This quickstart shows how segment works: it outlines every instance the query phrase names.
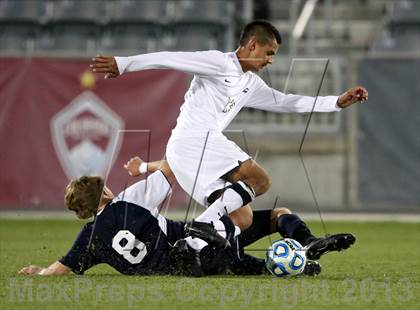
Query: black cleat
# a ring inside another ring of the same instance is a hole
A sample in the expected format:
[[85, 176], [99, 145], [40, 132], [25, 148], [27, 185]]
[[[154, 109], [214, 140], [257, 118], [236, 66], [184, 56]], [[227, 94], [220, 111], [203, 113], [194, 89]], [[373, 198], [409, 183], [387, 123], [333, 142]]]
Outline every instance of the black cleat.
[[302, 273], [302, 275], [311, 276], [317, 276], [321, 271], [321, 266], [318, 261], [307, 260], [306, 264]]
[[212, 223], [208, 223], [196, 221], [192, 221], [192, 222], [185, 225], [185, 234], [194, 238], [199, 238], [205, 241], [209, 244], [216, 247], [221, 248], [230, 248], [231, 246], [229, 241], [221, 236], [214, 227]]
[[185, 239], [181, 239], [176, 241], [174, 245], [169, 254], [173, 263], [173, 274], [177, 275], [188, 276], [200, 277], [204, 275], [199, 256], [199, 253], [189, 246]]
[[339, 234], [335, 234], [322, 238], [317, 239], [306, 246], [306, 257], [310, 260], [318, 260], [322, 255], [332, 251], [340, 251], [349, 248], [356, 240], [355, 236], [349, 233], [343, 233]]

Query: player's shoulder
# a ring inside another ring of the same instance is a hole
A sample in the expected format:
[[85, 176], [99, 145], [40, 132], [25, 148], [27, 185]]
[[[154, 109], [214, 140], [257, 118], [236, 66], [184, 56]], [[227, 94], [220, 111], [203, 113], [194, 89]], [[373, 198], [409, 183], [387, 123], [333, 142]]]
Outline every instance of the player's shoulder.
[[138, 217], [144, 217], [150, 215], [150, 211], [144, 207], [140, 205], [124, 199], [125, 200], [114, 200], [105, 208], [103, 216], [104, 218], [108, 218], [111, 222], [113, 218], [118, 218], [125, 217], [127, 213], [138, 221]]
[[126, 200], [116, 199], [115, 199], [104, 208], [103, 213], [99, 214], [102, 217], [107, 217], [118, 216], [120, 212], [121, 213], [124, 213], [126, 209], [137, 208], [142, 207], [138, 205], [133, 203]]
[[225, 53], [221, 51], [217, 50], [204, 50], [202, 51], [195, 51], [194, 54], [199, 55], [204, 58], [205, 58], [209, 61], [214, 60], [218, 60], [228, 58], [228, 54], [230, 53]]
[[219, 56], [223, 56], [228, 54], [230, 53], [226, 53], [218, 50], [205, 50], [203, 51], [196, 51], [196, 53], [201, 53], [209, 55]]
[[91, 221], [87, 223], [82, 227], [81, 232], [87, 231], [85, 232], [90, 232], [92, 231], [92, 227], [94, 223], [95, 222]]
[[202, 51], [197, 53], [202, 53], [202, 55], [206, 60], [208, 62], [212, 62], [216, 63], [221, 67], [225, 67], [228, 62], [233, 60], [231, 55], [235, 53], [224, 52], [217, 50], [208, 50], [206, 51]]

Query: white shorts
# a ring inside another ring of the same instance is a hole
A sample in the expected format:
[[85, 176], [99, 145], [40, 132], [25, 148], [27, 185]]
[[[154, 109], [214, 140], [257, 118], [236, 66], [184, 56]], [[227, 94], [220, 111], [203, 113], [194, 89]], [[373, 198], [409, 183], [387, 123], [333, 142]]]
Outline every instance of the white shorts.
[[[206, 136], [202, 137], [171, 138], [167, 144], [166, 155], [168, 163], [181, 187], [196, 201], [203, 206], [207, 206], [207, 197], [214, 191], [225, 187], [231, 184], [219, 178], [246, 160], [250, 159], [250, 156], [246, 153], [233, 142], [227, 139], [222, 133], [210, 132], [206, 143]], [[200, 166], [200, 160], [203, 155], [203, 158]]]

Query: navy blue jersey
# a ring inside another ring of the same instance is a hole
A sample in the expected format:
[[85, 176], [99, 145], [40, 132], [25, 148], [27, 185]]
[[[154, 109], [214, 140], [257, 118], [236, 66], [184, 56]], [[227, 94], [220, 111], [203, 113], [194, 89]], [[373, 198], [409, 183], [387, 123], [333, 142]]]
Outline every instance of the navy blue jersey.
[[[70, 250], [60, 261], [64, 265], [70, 268], [77, 274], [82, 274], [88, 269], [97, 264], [106, 263], [121, 273], [132, 275], [171, 274], [172, 261], [169, 256], [170, 248], [177, 240], [185, 237], [183, 227], [185, 223], [170, 221], [159, 214], [159, 207], [170, 192], [169, 184], [161, 172], [157, 172], [149, 176], [147, 185], [145, 179], [131, 186], [121, 193], [97, 215], [94, 221], [85, 225], [79, 234]], [[242, 257], [238, 263], [236, 246], [226, 251], [209, 247], [200, 253], [203, 269], [208, 274], [223, 273], [230, 268], [234, 273], [247, 274], [258, 274], [263, 272], [263, 260], [253, 259], [247, 259], [244, 265]], [[268, 234], [256, 221], [251, 227], [242, 233], [242, 239], [237, 245], [242, 253], [243, 247]], [[224, 215], [222, 221], [228, 235], [233, 235], [233, 223]], [[262, 218], [270, 219], [270, 210]], [[259, 211], [254, 211], [254, 217], [258, 218]], [[255, 236], [254, 231], [261, 232]]]
[[[97, 215], [94, 221], [85, 225], [79, 234], [69, 252], [59, 261], [64, 265], [70, 267], [76, 274], [82, 274], [88, 269], [97, 264], [105, 263], [111, 266], [123, 274], [136, 274], [140, 275], [157, 274], [169, 274], [171, 269], [171, 261], [169, 257], [170, 246], [178, 239], [183, 237], [183, 224], [170, 221], [158, 214], [158, 207], [170, 191], [170, 187], [162, 173], [154, 173], [148, 179], [147, 186], [145, 180], [136, 183], [118, 196]], [[148, 206], [143, 206], [137, 203], [144, 203]]]

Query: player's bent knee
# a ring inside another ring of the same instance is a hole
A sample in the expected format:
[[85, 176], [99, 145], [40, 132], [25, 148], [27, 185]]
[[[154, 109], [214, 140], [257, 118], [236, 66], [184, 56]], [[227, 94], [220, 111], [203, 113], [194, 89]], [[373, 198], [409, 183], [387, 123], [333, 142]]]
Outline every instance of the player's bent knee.
[[285, 214], [292, 214], [292, 212], [287, 208], [281, 207], [283, 208], [276, 208], [272, 210], [271, 215], [270, 222], [271, 232], [276, 232], [277, 221], [279, 217]]
[[271, 185], [271, 181], [267, 173], [264, 168], [259, 165], [255, 161], [250, 159], [250, 160], [244, 162], [240, 165], [238, 170], [232, 175], [230, 181], [232, 182], [236, 182], [240, 180], [244, 181], [248, 185], [252, 188], [257, 196], [258, 196], [268, 191]]
[[284, 207], [280, 208], [276, 208], [272, 210], [272, 217], [278, 218], [279, 217], [284, 214], [292, 214], [292, 212], [287, 208]]
[[257, 177], [254, 177], [246, 179], [245, 182], [248, 185], [254, 190], [255, 194], [255, 196], [258, 196], [263, 194], [268, 191], [271, 185], [271, 181], [268, 175], [267, 175], [262, 174]]
[[267, 174], [264, 176], [260, 177], [259, 179], [255, 179], [254, 182], [255, 186], [254, 191], [255, 189], [256, 196], [262, 195], [263, 194], [269, 190], [271, 186], [271, 181]]

